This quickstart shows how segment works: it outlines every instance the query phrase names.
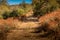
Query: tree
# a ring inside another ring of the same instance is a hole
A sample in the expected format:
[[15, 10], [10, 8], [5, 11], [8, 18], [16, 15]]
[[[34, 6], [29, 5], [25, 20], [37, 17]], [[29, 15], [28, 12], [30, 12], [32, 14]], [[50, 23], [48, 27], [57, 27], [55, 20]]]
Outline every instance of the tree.
[[26, 7], [26, 5], [25, 0], [22, 0], [22, 3], [20, 5], [24, 10]]
[[0, 5], [7, 5], [7, 3], [8, 5], [7, 0], [0, 0]]
[[55, 0], [33, 0], [32, 2], [33, 6], [34, 16], [41, 16], [54, 10], [60, 7], [59, 6], [59, 5], [57, 1]]

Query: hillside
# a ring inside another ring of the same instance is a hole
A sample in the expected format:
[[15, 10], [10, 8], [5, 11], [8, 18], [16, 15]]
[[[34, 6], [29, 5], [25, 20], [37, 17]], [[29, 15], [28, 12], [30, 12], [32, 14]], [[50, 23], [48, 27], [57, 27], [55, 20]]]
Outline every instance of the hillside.
[[[7, 2], [7, 0], [2, 0], [1, 3], [3, 4], [0, 4], [0, 40], [60, 40], [60, 5], [58, 1], [56, 0], [35, 0], [31, 1], [34, 3], [30, 4], [25, 4], [24, 0], [23, 1], [21, 4], [13, 5], [9, 5]], [[18, 3], [18, 0], [14, 1], [16, 0], [14, 0], [12, 3], [17, 1]]]

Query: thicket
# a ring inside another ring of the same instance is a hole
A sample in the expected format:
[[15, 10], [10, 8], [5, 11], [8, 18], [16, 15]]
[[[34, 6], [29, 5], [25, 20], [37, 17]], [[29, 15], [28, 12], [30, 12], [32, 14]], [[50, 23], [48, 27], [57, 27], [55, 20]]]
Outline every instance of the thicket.
[[59, 1], [55, 0], [33, 0], [32, 2], [33, 6], [34, 16], [41, 16], [45, 14], [55, 10], [59, 8], [60, 6]]
[[24, 8], [20, 8], [16, 10], [14, 10], [11, 12], [5, 12], [1, 14], [3, 19], [6, 19], [10, 17], [16, 18], [14, 17], [21, 17], [25, 15], [28, 11], [27, 8], [23, 9]]

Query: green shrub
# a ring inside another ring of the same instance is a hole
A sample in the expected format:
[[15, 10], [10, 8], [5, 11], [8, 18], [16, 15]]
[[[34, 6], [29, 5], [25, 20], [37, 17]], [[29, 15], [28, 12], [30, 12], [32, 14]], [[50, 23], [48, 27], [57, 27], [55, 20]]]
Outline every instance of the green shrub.
[[3, 19], [7, 19], [9, 17], [9, 13], [8, 12], [4, 12], [2, 15], [3, 17]]
[[13, 10], [9, 15], [9, 17], [18, 17], [18, 14], [16, 10]]
[[19, 8], [17, 11], [18, 15], [20, 16], [25, 15], [30, 9], [31, 11], [31, 7], [27, 8]]
[[21, 16], [25, 14], [25, 10], [21, 8], [17, 10], [18, 15]]
[[4, 12], [1, 17], [3, 17], [3, 19], [6, 19], [10, 17], [20, 17], [26, 14], [29, 9], [28, 8], [22, 9], [24, 8], [20, 8], [16, 10], [14, 10], [11, 12]]
[[55, 10], [59, 8], [59, 2], [58, 4], [56, 0], [45, 0], [47, 1], [43, 0], [33, 0], [34, 9], [33, 7], [34, 11], [33, 9], [34, 13], [34, 16], [41, 16], [47, 13]]

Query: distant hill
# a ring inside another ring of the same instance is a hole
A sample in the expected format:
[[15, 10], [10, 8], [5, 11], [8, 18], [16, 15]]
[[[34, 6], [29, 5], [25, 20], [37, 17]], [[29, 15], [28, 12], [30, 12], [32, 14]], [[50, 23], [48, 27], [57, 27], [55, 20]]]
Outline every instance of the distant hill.
[[[2, 13], [6, 11], [11, 11], [16, 10], [23, 7], [22, 6], [21, 4], [19, 5], [0, 5], [0, 13]], [[29, 7], [31, 7], [31, 4], [26, 4], [27, 9]]]

